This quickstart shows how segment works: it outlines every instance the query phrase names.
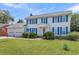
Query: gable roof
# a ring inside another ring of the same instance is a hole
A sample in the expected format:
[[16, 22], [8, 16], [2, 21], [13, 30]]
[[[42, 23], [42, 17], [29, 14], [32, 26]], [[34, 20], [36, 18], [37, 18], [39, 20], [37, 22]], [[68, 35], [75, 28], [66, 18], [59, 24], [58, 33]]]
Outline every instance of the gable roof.
[[27, 19], [35, 18], [46, 17], [52, 16], [63, 15], [68, 15], [72, 14], [72, 11], [65, 11], [61, 12], [57, 12], [45, 14], [35, 15], [29, 16], [24, 19]]

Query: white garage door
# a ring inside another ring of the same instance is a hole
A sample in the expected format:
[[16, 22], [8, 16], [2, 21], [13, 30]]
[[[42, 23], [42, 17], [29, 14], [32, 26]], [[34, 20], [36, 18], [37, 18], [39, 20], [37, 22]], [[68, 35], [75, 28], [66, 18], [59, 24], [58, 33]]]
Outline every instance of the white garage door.
[[22, 36], [22, 32], [9, 32], [8, 36], [13, 37], [17, 37]]

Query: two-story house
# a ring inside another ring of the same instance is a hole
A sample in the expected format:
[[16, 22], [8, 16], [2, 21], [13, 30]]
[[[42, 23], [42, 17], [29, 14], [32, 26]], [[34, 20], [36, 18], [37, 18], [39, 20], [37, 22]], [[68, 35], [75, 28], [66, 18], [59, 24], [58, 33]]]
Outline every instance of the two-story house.
[[55, 36], [64, 36], [70, 32], [70, 23], [71, 17], [70, 17], [72, 13], [71, 11], [65, 11], [63, 12], [58, 12], [46, 14], [37, 15], [33, 15], [31, 14], [30, 16], [26, 17], [26, 26], [27, 24], [26, 28], [26, 32], [33, 32], [37, 33], [38, 36], [42, 36], [45, 32], [49, 31], [54, 32]]

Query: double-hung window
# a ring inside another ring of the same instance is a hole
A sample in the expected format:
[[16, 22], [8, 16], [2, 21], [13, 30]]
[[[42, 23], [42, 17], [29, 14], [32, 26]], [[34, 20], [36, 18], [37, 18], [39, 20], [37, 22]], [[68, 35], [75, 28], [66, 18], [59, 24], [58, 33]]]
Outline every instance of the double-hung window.
[[48, 17], [43, 18], [42, 16], [41, 21], [41, 23], [47, 24], [48, 20]]
[[58, 16], [58, 22], [62, 22], [62, 16]]
[[[37, 18], [35, 19], [29, 19], [29, 24], [37, 24], [38, 20]], [[28, 21], [27, 22], [28, 24]]]
[[54, 34], [54, 27], [52, 27], [52, 31]]
[[31, 28], [30, 27], [29, 32], [32, 32], [37, 33], [37, 28]]

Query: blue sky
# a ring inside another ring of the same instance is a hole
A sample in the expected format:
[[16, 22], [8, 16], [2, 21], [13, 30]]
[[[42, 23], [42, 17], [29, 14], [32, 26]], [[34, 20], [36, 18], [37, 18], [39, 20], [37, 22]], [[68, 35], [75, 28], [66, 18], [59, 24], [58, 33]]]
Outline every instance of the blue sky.
[[28, 16], [29, 16], [30, 13], [34, 14], [34, 15], [47, 13], [51, 13], [61, 11], [65, 11], [70, 10], [75, 13], [79, 12], [79, 4], [77, 3], [20, 3], [22, 4], [18, 3], [14, 4], [15, 3], [1, 3], [0, 5], [0, 9], [2, 9], [9, 10], [12, 16], [14, 17], [15, 21], [15, 22], [19, 19], [23, 19]]

